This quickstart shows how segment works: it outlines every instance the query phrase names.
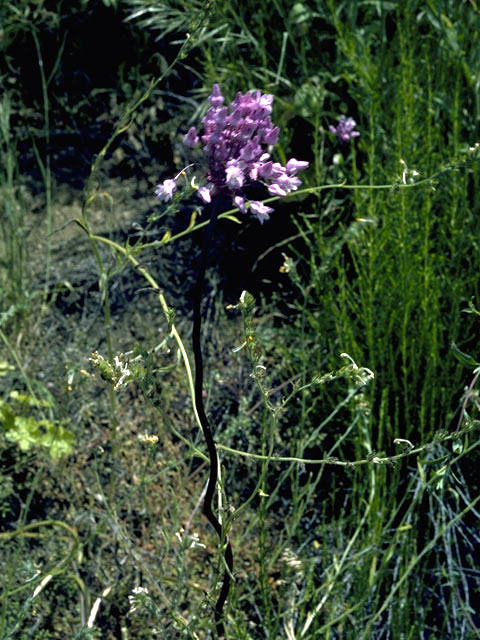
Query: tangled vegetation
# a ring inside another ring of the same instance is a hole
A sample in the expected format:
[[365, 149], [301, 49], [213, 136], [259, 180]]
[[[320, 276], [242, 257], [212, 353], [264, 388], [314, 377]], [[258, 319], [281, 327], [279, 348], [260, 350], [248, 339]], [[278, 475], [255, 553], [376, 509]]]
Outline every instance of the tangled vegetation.
[[252, 1], [52, 0], [0, 2], [0, 567], [0, 640], [203, 638], [315, 640], [470, 640], [480, 637], [478, 427], [479, 232], [480, 8], [476, 2], [357, 0]]

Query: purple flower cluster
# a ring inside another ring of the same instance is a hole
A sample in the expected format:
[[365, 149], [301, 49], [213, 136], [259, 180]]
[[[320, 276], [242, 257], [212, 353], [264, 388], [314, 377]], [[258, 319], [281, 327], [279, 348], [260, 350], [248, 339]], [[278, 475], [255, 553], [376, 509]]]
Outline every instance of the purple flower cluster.
[[338, 125], [335, 127], [331, 125], [329, 128], [332, 133], [336, 135], [341, 143], [347, 142], [352, 138], [358, 137], [360, 133], [354, 130], [356, 126], [355, 120], [351, 117], [347, 118], [343, 115], [339, 117]]
[[[205, 129], [201, 139], [208, 166], [205, 176], [207, 183], [198, 189], [198, 194], [206, 204], [211, 202], [212, 197], [219, 193], [231, 195], [235, 204], [242, 213], [247, 213], [247, 202], [244, 192], [244, 187], [254, 182], [259, 182], [265, 185], [271, 195], [283, 197], [300, 186], [301, 182], [296, 174], [309, 166], [309, 162], [290, 159], [285, 166], [271, 160], [264, 147], [277, 144], [280, 129], [274, 126], [271, 119], [273, 96], [259, 91], [244, 94], [238, 93], [229, 108], [223, 106], [224, 98], [221, 94], [219, 85], [215, 84], [209, 99], [210, 107], [202, 121]], [[161, 201], [169, 201], [176, 189], [176, 181], [170, 179], [157, 186], [156, 195]], [[248, 201], [249, 207], [261, 223], [268, 219], [272, 209], [260, 201]], [[184, 136], [184, 145], [194, 147], [201, 141], [194, 126]]]

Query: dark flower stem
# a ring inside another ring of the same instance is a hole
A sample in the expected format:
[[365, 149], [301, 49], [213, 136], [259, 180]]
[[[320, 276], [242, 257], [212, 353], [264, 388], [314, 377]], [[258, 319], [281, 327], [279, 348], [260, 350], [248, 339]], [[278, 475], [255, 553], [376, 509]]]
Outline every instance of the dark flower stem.
[[212, 201], [209, 223], [204, 231], [201, 261], [193, 293], [193, 318], [192, 343], [195, 365], [195, 402], [208, 450], [210, 465], [209, 479], [203, 505], [203, 512], [206, 517], [219, 536], [220, 543], [224, 545], [224, 559], [226, 567], [219, 596], [215, 606], [215, 617], [216, 629], [218, 637], [224, 636], [224, 626], [222, 620], [224, 606], [229, 592], [233, 567], [233, 555], [230, 543], [222, 530], [222, 526], [212, 509], [212, 505], [218, 478], [218, 457], [214, 438], [204, 409], [203, 398], [203, 360], [201, 346], [201, 303], [209, 251], [211, 246], [219, 211], [219, 197]]

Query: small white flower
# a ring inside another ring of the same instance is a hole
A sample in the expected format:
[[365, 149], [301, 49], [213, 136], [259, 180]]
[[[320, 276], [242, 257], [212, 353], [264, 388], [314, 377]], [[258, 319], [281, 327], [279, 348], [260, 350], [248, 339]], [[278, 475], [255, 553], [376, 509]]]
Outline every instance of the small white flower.
[[207, 547], [202, 543], [200, 541], [198, 533], [194, 532], [191, 534], [184, 535], [185, 532], [182, 526], [175, 534], [181, 545], [186, 549], [190, 549], [196, 547], [203, 548]]
[[139, 435], [138, 438], [141, 442], [146, 443], [154, 444], [158, 443], [159, 439], [157, 435], [144, 433], [143, 435]]
[[114, 358], [115, 373], [114, 377], [115, 383], [114, 390], [118, 391], [121, 387], [126, 385], [126, 379], [132, 374], [128, 367], [128, 362], [122, 362], [123, 354], [120, 354], [120, 356], [115, 355]]
[[148, 589], [145, 587], [137, 586], [132, 589], [132, 595], [128, 596], [130, 607], [128, 614], [132, 614], [137, 610], [138, 606], [141, 602], [142, 596], [148, 595]]

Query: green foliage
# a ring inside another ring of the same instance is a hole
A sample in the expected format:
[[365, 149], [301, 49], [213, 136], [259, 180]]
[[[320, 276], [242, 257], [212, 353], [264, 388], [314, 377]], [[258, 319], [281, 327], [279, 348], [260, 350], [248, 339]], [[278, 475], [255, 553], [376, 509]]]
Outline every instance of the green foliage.
[[[303, 191], [280, 204], [271, 222], [246, 240], [269, 239], [257, 262], [268, 256], [277, 260], [266, 295], [243, 293], [235, 313], [224, 314], [222, 292], [213, 274], [204, 313], [205, 405], [221, 458], [216, 508], [234, 548], [234, 579], [225, 624], [229, 640], [269, 638], [391, 640], [425, 637], [466, 640], [477, 636], [478, 508], [478, 313], [470, 301], [478, 297], [479, 167], [477, 139], [480, 110], [477, 81], [480, 56], [477, 3], [448, 0], [271, 2], [204, 1], [92, 0], [70, 3], [26, 0], [1, 4], [0, 199], [0, 330], [17, 368], [0, 356], [1, 491], [0, 570], [5, 579], [0, 598], [0, 637], [60, 639], [65, 637], [214, 638], [212, 612], [223, 568], [217, 542], [200, 515], [208, 461], [192, 405], [193, 379], [186, 337], [190, 331], [188, 295], [202, 213], [179, 198], [166, 210], [152, 204], [153, 186], [167, 166], [173, 176], [186, 165], [180, 138], [190, 125], [199, 123], [214, 81], [228, 98], [254, 87], [275, 94], [273, 119], [282, 132], [273, 160], [310, 159]], [[67, 66], [78, 51], [63, 24], [76, 25], [101, 15], [122, 24], [138, 44], [138, 61], [127, 46], [107, 85], [71, 96], [68, 87], [84, 70]], [[76, 134], [83, 142], [90, 122], [94, 126], [93, 142], [73, 143], [75, 159], [89, 153], [93, 163], [83, 208], [56, 199], [59, 151], [52, 151], [53, 140]], [[356, 118], [360, 138], [341, 146], [328, 129], [342, 114]], [[39, 68], [35, 83], [25, 80], [11, 52], [30, 45], [28, 68]], [[32, 215], [29, 210], [28, 185], [46, 194]], [[69, 305], [57, 284], [64, 281], [79, 306]], [[33, 158], [40, 176], [35, 183], [24, 169]], [[47, 245], [31, 246], [44, 222]], [[82, 233], [88, 238], [93, 259], [83, 259]], [[56, 398], [34, 394], [41, 380]], [[249, 232], [239, 215], [238, 244]], [[68, 466], [48, 463], [53, 460], [72, 454]], [[220, 233], [233, 216], [219, 215]], [[273, 239], [280, 226], [292, 223], [283, 236]], [[140, 174], [133, 182], [126, 181], [126, 170]]]
[[[414, 169], [422, 177], [445, 165], [455, 169], [441, 177], [437, 186], [400, 191], [352, 190], [352, 198], [342, 197], [341, 191], [324, 199], [321, 209], [329, 211], [330, 221], [319, 211], [318, 224], [305, 217], [298, 225], [308, 248], [308, 299], [302, 312], [313, 339], [325, 334], [325, 348], [329, 349], [332, 340], [338, 340], [342, 348], [378, 373], [378, 393], [387, 395], [390, 403], [386, 415], [398, 414], [391, 426], [408, 436], [413, 433], [429, 438], [430, 426], [446, 419], [453, 408], [451, 399], [460, 385], [459, 370], [453, 369], [448, 355], [449, 343], [470, 334], [473, 323], [460, 316], [466, 300], [477, 293], [477, 259], [472, 247], [478, 231], [477, 207], [468, 195], [469, 185], [478, 183], [478, 158], [467, 150], [474, 145], [470, 115], [473, 97], [472, 91], [460, 81], [465, 72], [464, 65], [445, 48], [437, 46], [437, 35], [426, 26], [424, 13], [417, 13], [415, 2], [397, 11], [392, 3], [382, 3], [379, 17], [355, 11], [352, 3], [329, 4], [337, 33], [338, 53], [336, 64], [338, 82], [348, 82], [349, 95], [357, 103], [363, 132], [354, 148], [344, 150], [350, 167], [342, 165], [342, 175], [366, 185], [398, 180], [408, 185]], [[475, 10], [465, 8], [463, 60], [474, 59], [476, 48], [472, 21]], [[449, 98], [444, 92], [448, 76], [456, 79], [455, 91]], [[385, 440], [386, 430], [379, 426], [379, 443]], [[387, 68], [389, 92], [384, 91]], [[466, 265], [453, 257], [462, 255]], [[338, 227], [332, 232], [332, 217]]]
[[11, 129], [11, 121], [12, 110], [11, 101], [8, 94], [3, 94], [0, 103], [0, 221], [2, 232], [2, 236], [0, 240], [0, 313], [0, 327], [7, 318], [3, 314], [7, 313], [11, 316], [25, 314], [28, 310], [28, 279], [26, 273], [26, 262], [28, 230], [25, 224], [25, 211], [23, 206], [21, 189], [18, 184], [18, 171], [15, 142]]
[[73, 451], [75, 440], [74, 434], [58, 422], [43, 418], [38, 419], [31, 415], [32, 412], [41, 408], [48, 408], [52, 404], [47, 401], [41, 401], [34, 397], [27, 394], [21, 394], [16, 391], [11, 391], [9, 395], [9, 401], [0, 401], [0, 423], [7, 441], [16, 443], [22, 451], [28, 451], [32, 448], [46, 448], [54, 461], [63, 456], [70, 455]]
[[[192, 0], [186, 12], [184, 4], [174, 1], [159, 3], [153, 3], [149, 0], [123, 0], [122, 4], [128, 11], [127, 21], [133, 21], [139, 28], [151, 30], [156, 36], [156, 40], [161, 40], [172, 33], [177, 34], [185, 31], [190, 34], [200, 26], [215, 10], [215, 0]], [[205, 38], [205, 28], [197, 35], [193, 44], [198, 46]]]
[[471, 356], [463, 352], [452, 342], [451, 349], [453, 354], [457, 359], [463, 366], [476, 369], [480, 366], [480, 364]]

